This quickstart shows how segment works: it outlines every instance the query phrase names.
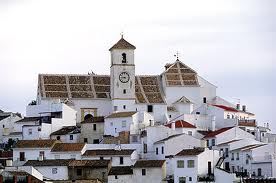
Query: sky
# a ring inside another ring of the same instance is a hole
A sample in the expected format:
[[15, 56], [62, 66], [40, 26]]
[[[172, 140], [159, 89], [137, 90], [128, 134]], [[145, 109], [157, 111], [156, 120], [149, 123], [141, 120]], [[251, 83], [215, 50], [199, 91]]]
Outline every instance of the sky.
[[271, 128], [276, 132], [276, 118], [274, 105], [276, 101], [276, 0], [179, 0], [131, 0], [103, 0], [99, 1], [83, 0], [0, 0], [0, 109], [9, 111], [25, 113], [25, 106], [32, 100], [36, 98], [37, 86], [37, 78], [39, 73], [64, 73], [85, 74], [92, 70], [97, 74], [109, 74], [110, 64], [110, 54], [108, 49], [120, 39], [120, 33], [124, 32], [124, 38], [136, 46], [135, 54], [136, 74], [160, 74], [163, 70], [166, 63], [175, 61], [174, 53], [179, 52], [181, 61], [198, 72], [198, 74], [217, 86], [217, 95], [235, 103], [239, 101], [251, 112], [255, 113], [260, 126], [269, 121]]

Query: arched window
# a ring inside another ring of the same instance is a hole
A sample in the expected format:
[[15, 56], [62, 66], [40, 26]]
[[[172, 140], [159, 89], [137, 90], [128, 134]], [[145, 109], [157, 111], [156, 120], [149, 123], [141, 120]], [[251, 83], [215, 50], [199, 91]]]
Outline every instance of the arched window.
[[122, 63], [127, 63], [126, 57], [126, 53], [122, 53]]
[[87, 114], [86, 116], [85, 114], [84, 120], [86, 120], [94, 117], [93, 116], [92, 114]]

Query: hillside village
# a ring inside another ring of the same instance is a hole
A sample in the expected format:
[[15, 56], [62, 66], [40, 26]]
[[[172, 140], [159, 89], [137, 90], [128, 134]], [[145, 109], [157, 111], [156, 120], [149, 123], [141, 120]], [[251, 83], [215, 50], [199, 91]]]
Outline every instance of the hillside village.
[[158, 75], [135, 75], [135, 46], [127, 41], [123, 37], [109, 49], [111, 55], [110, 66], [110, 75], [99, 75], [92, 72], [88, 74], [79, 75], [69, 74], [38, 74], [37, 99], [26, 106], [26, 117], [14, 112], [0, 111], [0, 138], [1, 142], [0, 161], [0, 182], [37, 182], [60, 183], [76, 182], [111, 183], [136, 182], [147, 183], [186, 183], [205, 182], [228, 183], [264, 179], [272, 179], [276, 177], [276, 135], [271, 130], [267, 122], [257, 121], [255, 116], [245, 104], [238, 103], [234, 104], [217, 95], [217, 87], [202, 77], [178, 58], [174, 61], [165, 65], [163, 72]]

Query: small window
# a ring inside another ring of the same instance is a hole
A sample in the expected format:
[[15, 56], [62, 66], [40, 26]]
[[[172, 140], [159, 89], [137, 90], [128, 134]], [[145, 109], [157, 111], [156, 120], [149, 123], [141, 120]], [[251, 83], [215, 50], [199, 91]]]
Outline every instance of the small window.
[[169, 119], [170, 118], [173, 116], [169, 115]]
[[138, 138], [135, 134], [133, 137], [132, 135], [132, 142], [138, 142]]
[[124, 160], [123, 157], [120, 157], [120, 165], [123, 165], [124, 164]]
[[52, 168], [52, 174], [57, 174], [57, 168]]
[[100, 160], [104, 160], [104, 158], [102, 157], [100, 157]]
[[38, 131], [40, 132], [41, 131], [41, 127], [38, 127]]
[[234, 160], [234, 153], [231, 153], [231, 160]]
[[147, 144], [143, 144], [143, 147], [144, 153], [147, 153]]
[[184, 168], [184, 161], [182, 160], [178, 160], [177, 163], [177, 168]]
[[114, 111], [117, 111], [118, 110], [118, 106], [114, 106]]
[[93, 144], [99, 144], [99, 139], [93, 139]]
[[84, 143], [88, 143], [88, 139], [86, 138], [84, 138]]
[[262, 176], [262, 169], [260, 168], [257, 169], [258, 176]]
[[127, 63], [126, 54], [127, 53], [122, 53], [122, 63]]
[[59, 140], [60, 140], [60, 136], [57, 136], [56, 139]]
[[142, 169], [142, 176], [146, 176], [146, 169]]
[[188, 166], [186, 167], [190, 168], [194, 168], [194, 160], [188, 160]]
[[200, 112], [196, 112], [197, 115], [200, 115]]
[[237, 152], [237, 155], [236, 160], [239, 160], [239, 152]]
[[147, 108], [147, 112], [153, 112], [153, 105], [148, 105]]
[[73, 135], [70, 135], [70, 140], [73, 140]]
[[122, 121], [122, 128], [125, 128], [126, 126], [126, 121]]
[[206, 140], [207, 144], [207, 148], [208, 147], [210, 146], [209, 141], [210, 140]]
[[97, 129], [97, 128], [96, 124], [93, 124], [93, 130], [96, 131]]
[[229, 155], [229, 149], [227, 148], [225, 148], [225, 157], [228, 157]]
[[115, 179], [118, 179], [118, 177], [119, 176], [115, 175]]
[[161, 149], [161, 154], [164, 154], [164, 146], [162, 146]]
[[20, 152], [20, 161], [25, 161], [25, 152]]
[[203, 103], [207, 103], [207, 98], [205, 97], [203, 97]]
[[156, 155], [158, 155], [158, 147], [156, 147]]
[[82, 169], [77, 169], [77, 176], [82, 176]]
[[123, 89], [123, 94], [126, 94], [126, 89]]
[[186, 177], [179, 177], [179, 183], [186, 183]]
[[126, 109], [126, 105], [123, 105], [123, 109]]
[[212, 146], [215, 146], [215, 139], [212, 139]]
[[28, 134], [31, 135], [32, 135], [32, 129], [28, 129]]
[[189, 177], [189, 181], [192, 181], [192, 177]]
[[192, 131], [188, 131], [188, 135], [192, 136]]

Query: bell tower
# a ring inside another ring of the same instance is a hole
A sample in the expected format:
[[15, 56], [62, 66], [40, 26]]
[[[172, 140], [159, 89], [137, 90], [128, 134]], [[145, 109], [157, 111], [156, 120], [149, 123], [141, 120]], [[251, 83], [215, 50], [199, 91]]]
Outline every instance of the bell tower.
[[113, 111], [135, 111], [136, 107], [135, 106], [135, 72], [134, 55], [134, 51], [136, 47], [125, 40], [122, 35], [121, 39], [114, 45], [109, 49], [111, 56], [110, 80], [111, 85], [110, 87], [112, 103], [113, 107]]

